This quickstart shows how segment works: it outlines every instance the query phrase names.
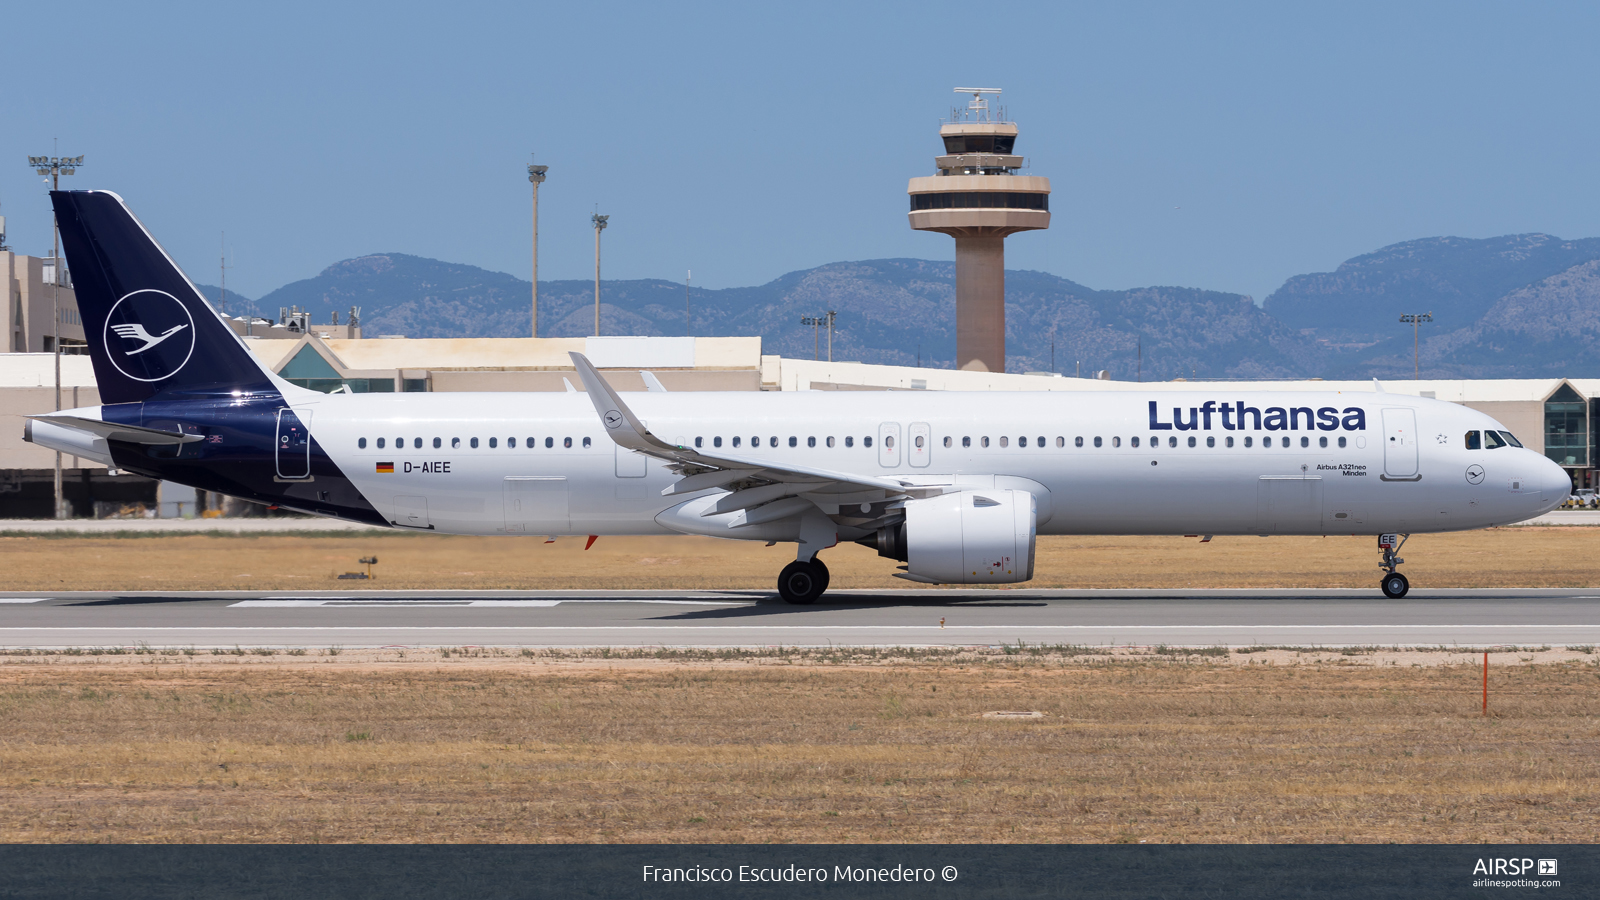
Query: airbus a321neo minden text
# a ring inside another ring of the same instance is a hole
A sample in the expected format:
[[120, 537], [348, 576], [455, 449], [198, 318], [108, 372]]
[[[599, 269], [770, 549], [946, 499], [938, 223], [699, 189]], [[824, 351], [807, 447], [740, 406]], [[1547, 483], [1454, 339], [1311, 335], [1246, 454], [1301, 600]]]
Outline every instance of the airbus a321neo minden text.
[[571, 354], [584, 393], [319, 393], [289, 384], [259, 364], [115, 193], [52, 192], [103, 405], [29, 418], [28, 440], [121, 470], [319, 516], [443, 534], [592, 535], [691, 534], [798, 545], [797, 558], [778, 575], [778, 591], [787, 602], [812, 603], [826, 590], [830, 576], [818, 553], [850, 540], [904, 563], [898, 577], [930, 584], [1002, 584], [1032, 579], [1037, 534], [1291, 535], [1376, 534], [1383, 554], [1381, 588], [1391, 598], [1408, 592], [1397, 552], [1405, 534], [1472, 529], [1524, 520], [1550, 510], [1568, 496], [1571, 480], [1557, 464], [1526, 448], [1490, 416], [1452, 403], [1380, 392], [1075, 392], [1071, 393], [839, 392], [668, 393], [646, 372], [651, 390], [622, 398], [582, 354]]

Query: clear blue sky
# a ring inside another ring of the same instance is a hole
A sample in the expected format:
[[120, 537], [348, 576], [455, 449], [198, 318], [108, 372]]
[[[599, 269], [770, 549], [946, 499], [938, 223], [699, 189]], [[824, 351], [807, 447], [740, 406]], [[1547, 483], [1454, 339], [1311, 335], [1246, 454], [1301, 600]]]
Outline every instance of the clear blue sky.
[[196, 280], [216, 282], [221, 231], [231, 248], [230, 285], [254, 297], [347, 257], [390, 250], [528, 274], [528, 153], [552, 168], [541, 195], [542, 277], [590, 278], [593, 206], [613, 216], [605, 237], [606, 276], [681, 279], [687, 267], [705, 287], [754, 284], [822, 262], [885, 257], [954, 258], [951, 239], [907, 228], [905, 179], [931, 173], [938, 125], [963, 85], [1001, 86], [1033, 173], [1052, 177], [1053, 229], [1008, 240], [1008, 266], [1048, 271], [1103, 289], [1168, 283], [1250, 293], [1260, 300], [1291, 274], [1329, 270], [1348, 257], [1408, 238], [1542, 231], [1568, 237], [1600, 235], [1599, 8], [1592, 4], [1334, 4], [918, 3], [665, 4], [86, 3], [52, 23], [45, 9], [8, 33], [0, 149], [0, 207], [18, 251], [49, 253], [48, 202], [24, 157], [52, 151], [88, 156], [69, 186], [119, 191]]

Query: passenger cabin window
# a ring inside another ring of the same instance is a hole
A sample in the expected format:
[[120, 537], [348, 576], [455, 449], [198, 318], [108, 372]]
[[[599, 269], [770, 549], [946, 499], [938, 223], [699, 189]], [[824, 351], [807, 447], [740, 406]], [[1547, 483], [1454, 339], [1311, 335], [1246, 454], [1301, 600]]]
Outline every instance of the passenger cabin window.
[[554, 437], [547, 437], [544, 442], [546, 449], [553, 448], [554, 444]]
[[367, 439], [363, 437], [358, 439], [358, 448], [363, 449], [367, 448]]
[[962, 446], [965, 448], [970, 448], [972, 442], [970, 436], [964, 436], [962, 439]]
[[488, 439], [489, 447], [492, 448], [497, 448], [498, 444], [498, 440], [495, 436]]
[[846, 448], [852, 448], [854, 441], [853, 436], [846, 436], [844, 440], [844, 444]]
[[694, 439], [694, 445], [697, 449], [703, 447], [703, 438], [698, 436]]
[[1207, 436], [1206, 443], [1207, 448], [1215, 448], [1215, 436]]
[[591, 437], [584, 437], [582, 440], [582, 444], [584, 448], [591, 448]]
[[797, 447], [798, 443], [798, 440], [796, 436], [790, 436], [788, 439], [788, 446], [792, 448]]
[[946, 449], [952, 447], [953, 441], [951, 436], [945, 436], [943, 439], [943, 445]]
[[451, 438], [451, 445], [452, 449], [457, 449], [460, 447], [461, 439], [457, 437]]
[[1337, 441], [1338, 447], [1342, 448], [1346, 448], [1347, 440], [1345, 436], [1340, 436]]
[[563, 440], [563, 444], [564, 448], [570, 449], [572, 446], [572, 437], [565, 437]]
[[1177, 448], [1177, 440], [1176, 436], [1169, 436], [1168, 441], [1168, 446], [1171, 448]]
[[[442, 448], [442, 439], [439, 437], [434, 437], [432, 443], [433, 448], [438, 449]], [[530, 440], [530, 447], [531, 445], [531, 439]]]
[[1084, 439], [1080, 436], [1074, 438], [1075, 446], [1081, 448], [1084, 444]]
[[1469, 431], [1465, 433], [1464, 445], [1466, 450], [1478, 450], [1482, 449], [1482, 445], [1480, 432], [1476, 431]]
[[1037, 446], [1041, 448], [1046, 447], [1046, 440], [1044, 436], [1039, 436], [1037, 439]]
[[1063, 436], [1058, 436], [1056, 439], [1055, 444], [1057, 448], [1063, 448], [1065, 445], [1065, 440]]
[[721, 436], [713, 436], [713, 447], [718, 448], [722, 447], [722, 440]]
[[[826, 440], [826, 446], [829, 448], [833, 448], [835, 445], [835, 438], [832, 436], [828, 436]], [[949, 438], [945, 438], [946, 446], [950, 445], [949, 444]]]
[[1102, 446], [1102, 439], [1099, 435], [1093, 438], [1093, 445], [1098, 448]]
[[470, 447], [476, 449], [479, 445], [479, 440], [476, 436], [470, 439]]
[[1244, 439], [1244, 446], [1249, 449], [1253, 443], [1253, 438], [1250, 436], [1246, 436]]
[[1134, 436], [1130, 439], [1131, 443], [1131, 447], [1136, 448], [1140, 447], [1140, 439], [1138, 436]]
[[873, 438], [870, 436], [863, 436], [863, 446], [869, 448], [872, 446]]
[[1227, 436], [1225, 439], [1225, 446], [1231, 449], [1234, 445], [1234, 438], [1231, 436]]
[[[526, 438], [525, 445], [528, 449], [536, 449], [536, 439], [530, 436]], [[437, 439], [434, 446], [438, 447]]]
[[379, 449], [384, 449], [386, 445], [385, 438], [380, 437], [376, 439], [376, 447]]
[[1112, 437], [1112, 444], [1113, 448], [1121, 446], [1121, 437]]
[[1192, 448], [1196, 446], [1196, 437], [1190, 435], [1187, 439], [1187, 445]]
[[734, 436], [732, 439], [732, 447], [737, 448], [741, 446], [741, 436]]
[[984, 436], [980, 438], [980, 443], [981, 447], [985, 448], [989, 447], [990, 441], [989, 436]]
[[999, 439], [999, 443], [1000, 447], [1004, 448], [1008, 446], [1009, 442], [1008, 436], [1001, 436]]

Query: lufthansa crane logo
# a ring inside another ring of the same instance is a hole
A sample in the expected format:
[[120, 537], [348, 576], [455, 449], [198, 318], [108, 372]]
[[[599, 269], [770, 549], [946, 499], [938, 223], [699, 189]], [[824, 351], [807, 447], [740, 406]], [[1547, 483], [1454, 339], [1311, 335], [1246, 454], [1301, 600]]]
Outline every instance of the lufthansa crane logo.
[[609, 410], [602, 417], [604, 424], [611, 429], [617, 429], [623, 424], [623, 416], [616, 410]]
[[114, 304], [106, 320], [103, 340], [108, 358], [115, 368], [128, 378], [142, 382], [157, 382], [171, 377], [187, 364], [195, 348], [194, 321], [187, 308], [171, 294], [158, 290], [146, 289], [128, 293]]

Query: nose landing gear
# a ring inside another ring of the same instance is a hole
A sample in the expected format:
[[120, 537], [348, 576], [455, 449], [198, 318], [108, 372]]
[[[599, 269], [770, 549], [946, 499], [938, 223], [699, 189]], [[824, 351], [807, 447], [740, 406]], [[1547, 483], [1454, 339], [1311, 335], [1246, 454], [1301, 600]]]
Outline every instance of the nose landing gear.
[[1409, 589], [1409, 580], [1395, 569], [1405, 561], [1397, 555], [1409, 535], [1384, 534], [1379, 536], [1379, 545], [1383, 555], [1380, 565], [1386, 572], [1380, 583], [1381, 589], [1386, 597], [1393, 599], [1404, 597]]

